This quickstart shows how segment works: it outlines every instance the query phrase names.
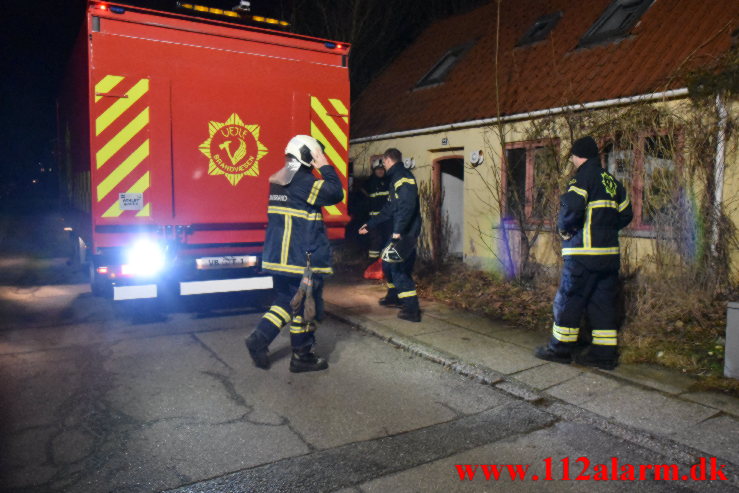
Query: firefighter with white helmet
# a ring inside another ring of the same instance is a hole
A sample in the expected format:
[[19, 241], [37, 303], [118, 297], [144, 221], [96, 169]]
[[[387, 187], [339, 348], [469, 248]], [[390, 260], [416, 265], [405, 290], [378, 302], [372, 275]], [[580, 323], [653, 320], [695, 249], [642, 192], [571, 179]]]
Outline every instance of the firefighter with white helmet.
[[[311, 136], [297, 135], [290, 140], [285, 150], [285, 166], [269, 178], [270, 187], [268, 209], [268, 221], [261, 269], [273, 275], [276, 297], [274, 303], [261, 319], [253, 333], [246, 340], [246, 345], [256, 367], [269, 369], [268, 346], [277, 336], [284, 325], [290, 324], [290, 333], [293, 352], [290, 364], [290, 372], [318, 371], [328, 368], [328, 362], [313, 352], [315, 324], [314, 319], [321, 319], [323, 310], [322, 289], [324, 276], [332, 274], [330, 246], [320, 208], [342, 202], [343, 190], [340, 179], [323, 152], [323, 145]], [[318, 180], [311, 171], [315, 167], [323, 178]]]

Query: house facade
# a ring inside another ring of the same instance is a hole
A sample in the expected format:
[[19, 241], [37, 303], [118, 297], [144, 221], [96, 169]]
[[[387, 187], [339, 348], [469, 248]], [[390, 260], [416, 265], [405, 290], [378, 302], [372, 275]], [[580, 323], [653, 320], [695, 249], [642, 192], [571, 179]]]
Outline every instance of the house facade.
[[551, 233], [559, 195], [572, 171], [566, 160], [572, 140], [590, 133], [601, 145], [603, 166], [626, 184], [635, 213], [634, 223], [621, 234], [627, 260], [647, 265], [657, 255], [665, 255], [662, 238], [675, 245], [681, 259], [696, 257], [708, 249], [732, 257], [734, 266], [739, 265], [739, 253], [732, 247], [728, 224], [739, 225], [739, 178], [733, 125], [739, 114], [735, 90], [739, 19], [739, 3], [729, 0], [591, 0], [502, 0], [433, 24], [370, 84], [353, 106], [350, 156], [356, 176], [369, 174], [370, 163], [389, 147], [398, 147], [419, 181], [440, 195], [440, 210], [427, 216], [445, 223], [438, 228], [448, 249], [473, 266], [514, 275], [534, 265], [551, 265], [558, 260], [559, 240]]

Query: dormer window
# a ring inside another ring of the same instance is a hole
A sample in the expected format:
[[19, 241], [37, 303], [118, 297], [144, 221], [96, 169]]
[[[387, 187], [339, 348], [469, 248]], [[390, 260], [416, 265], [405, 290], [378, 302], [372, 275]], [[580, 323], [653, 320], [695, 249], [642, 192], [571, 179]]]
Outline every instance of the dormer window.
[[453, 48], [444, 54], [442, 57], [426, 75], [420, 79], [414, 88], [419, 88], [438, 84], [442, 83], [453, 67], [459, 60], [471, 47], [473, 43], [471, 42], [464, 45]]
[[654, 0], [613, 0], [613, 1], [580, 41], [579, 47], [585, 47], [603, 43], [620, 39], [626, 36], [650, 6]]
[[522, 38], [518, 42], [516, 46], [520, 47], [532, 44], [544, 40], [557, 24], [562, 17], [563, 13], [561, 11], [551, 14], [545, 15], [536, 20], [534, 23]]

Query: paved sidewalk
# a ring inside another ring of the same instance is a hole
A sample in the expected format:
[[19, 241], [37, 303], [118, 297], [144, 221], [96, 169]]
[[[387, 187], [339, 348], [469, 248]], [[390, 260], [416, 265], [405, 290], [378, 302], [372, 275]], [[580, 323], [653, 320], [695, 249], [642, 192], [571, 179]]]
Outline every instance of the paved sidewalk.
[[727, 463], [739, 465], [739, 399], [716, 393], [689, 391], [693, 379], [678, 373], [643, 365], [621, 365], [614, 371], [602, 371], [579, 366], [550, 363], [534, 358], [533, 348], [545, 342], [540, 335], [433, 301], [422, 300], [423, 323], [410, 323], [397, 318], [397, 310], [379, 306], [377, 301], [386, 291], [379, 283], [370, 281], [351, 281], [334, 278], [327, 283], [324, 296], [328, 313], [397, 346], [436, 361], [454, 370], [495, 386], [527, 401], [541, 401], [549, 410], [567, 418], [594, 421], [604, 430], [627, 439], [639, 436], [641, 441], [653, 439], [653, 446], [662, 449], [669, 448], [677, 455], [688, 449], [693, 457], [714, 456]]

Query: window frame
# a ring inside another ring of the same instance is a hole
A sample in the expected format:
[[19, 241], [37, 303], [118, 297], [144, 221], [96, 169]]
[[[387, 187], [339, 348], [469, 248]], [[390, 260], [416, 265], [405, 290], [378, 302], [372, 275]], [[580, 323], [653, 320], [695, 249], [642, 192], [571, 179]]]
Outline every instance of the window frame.
[[[518, 41], [515, 46], [516, 48], [529, 46], [544, 41], [557, 25], [563, 16], [563, 11], [559, 11], [541, 16], [537, 19], [534, 22], [521, 38]], [[537, 26], [544, 23], [545, 27], [538, 35], [534, 37]]]
[[[472, 47], [474, 44], [474, 40], [461, 45], [458, 45], [446, 51], [423, 77], [420, 78], [413, 88], [414, 90], [436, 86], [443, 83], [456, 65], [462, 58]], [[448, 58], [453, 56], [455, 57], [447, 69], [438, 77], [430, 78], [430, 77]]]
[[547, 138], [530, 141], [525, 141], [507, 142], [503, 148], [503, 154], [501, 157], [501, 181], [502, 197], [500, 214], [502, 221], [510, 221], [517, 222], [517, 218], [506, 217], [508, 208], [508, 163], [507, 154], [509, 150], [516, 149], [525, 149], [525, 155], [524, 214], [526, 225], [541, 225], [550, 226], [552, 223], [552, 218], [532, 216], [534, 199], [535, 182], [535, 161], [536, 149], [550, 147], [557, 156], [559, 154], [561, 142], [559, 138]]
[[[577, 48], [585, 48], [618, 40], [625, 38], [639, 21], [654, 2], [654, 0], [613, 0], [583, 36], [578, 44]], [[621, 9], [625, 9], [624, 3], [630, 1], [640, 1], [643, 3], [635, 9], [633, 13], [633, 19], [630, 20], [620, 28], [601, 32], [601, 30], [608, 21]]]
[[[645, 148], [646, 140], [651, 137], [669, 136], [670, 130], [662, 129], [656, 132], [652, 131], [641, 131], [636, 134], [635, 145], [631, 150], [633, 154], [633, 164], [630, 177], [631, 185], [626, 187], [634, 217], [627, 229], [631, 231], [650, 232], [654, 231], [654, 225], [644, 221], [644, 189], [646, 185], [646, 155]], [[676, 129], [672, 132], [674, 136], [673, 163], [679, 180], [684, 174], [684, 134], [680, 129]], [[599, 140], [601, 167], [608, 172], [607, 154], [604, 150], [608, 144], [616, 141], [615, 137], [607, 137]]]

